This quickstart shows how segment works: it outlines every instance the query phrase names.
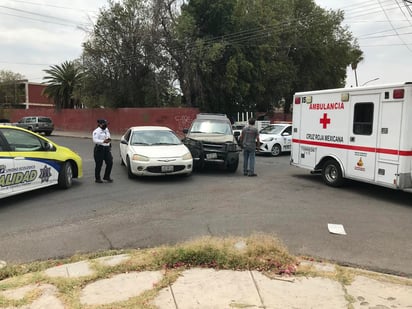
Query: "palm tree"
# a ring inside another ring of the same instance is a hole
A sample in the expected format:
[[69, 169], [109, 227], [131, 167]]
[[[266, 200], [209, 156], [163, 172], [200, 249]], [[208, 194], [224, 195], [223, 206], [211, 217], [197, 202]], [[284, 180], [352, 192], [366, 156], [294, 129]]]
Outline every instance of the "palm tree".
[[80, 87], [84, 74], [79, 66], [73, 61], [66, 61], [60, 65], [56, 65], [49, 67], [51, 68], [43, 71], [49, 75], [42, 78], [47, 81], [45, 83], [47, 85], [43, 92], [44, 95], [50, 98], [53, 98], [55, 104], [55, 108], [58, 110], [64, 108], [74, 108], [75, 102], [79, 100], [75, 98], [74, 93], [77, 88]]
[[354, 49], [352, 53], [352, 56], [351, 67], [355, 74], [355, 78], [356, 86], [358, 86], [357, 69], [358, 64], [362, 61], [364, 60], [363, 53], [362, 51], [358, 49]]

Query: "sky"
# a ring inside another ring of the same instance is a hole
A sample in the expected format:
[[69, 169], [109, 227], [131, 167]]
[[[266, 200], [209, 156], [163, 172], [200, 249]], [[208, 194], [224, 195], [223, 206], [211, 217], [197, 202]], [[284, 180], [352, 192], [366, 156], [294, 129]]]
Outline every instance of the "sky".
[[[91, 26], [96, 19], [100, 8], [107, 7], [107, 0], [0, 0], [0, 70], [6, 70], [21, 74], [31, 82], [41, 83], [45, 74], [44, 70], [53, 65], [59, 65], [65, 61], [79, 58], [82, 51], [82, 43], [87, 40], [87, 28]], [[357, 74], [357, 82], [359, 86], [407, 81], [412, 81], [410, 74], [412, 63], [412, 3], [408, 8], [403, 0], [315, 0], [316, 4], [326, 9], [343, 10], [345, 14], [345, 19], [343, 25], [347, 26], [357, 40], [364, 54], [364, 60], [358, 65]], [[348, 66], [346, 86], [356, 86], [355, 74], [352, 69]]]

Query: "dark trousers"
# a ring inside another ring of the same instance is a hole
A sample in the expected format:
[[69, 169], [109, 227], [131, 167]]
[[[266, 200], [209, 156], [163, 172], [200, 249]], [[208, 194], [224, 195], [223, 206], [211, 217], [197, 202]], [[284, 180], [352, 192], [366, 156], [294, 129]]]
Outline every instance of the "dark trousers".
[[113, 158], [111, 152], [111, 148], [110, 146], [106, 146], [96, 145], [94, 149], [95, 171], [95, 179], [97, 180], [101, 180], [100, 175], [102, 167], [104, 161], [106, 165], [103, 179], [109, 179], [110, 177], [111, 172], [113, 164]]

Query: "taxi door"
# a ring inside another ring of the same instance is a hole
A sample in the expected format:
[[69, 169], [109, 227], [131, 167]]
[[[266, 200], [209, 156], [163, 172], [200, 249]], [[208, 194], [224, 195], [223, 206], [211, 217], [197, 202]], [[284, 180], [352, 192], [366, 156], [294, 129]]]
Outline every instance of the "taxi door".
[[14, 161], [11, 157], [10, 153], [8, 151], [4, 151], [4, 144], [2, 144], [2, 139], [0, 135], [0, 198], [6, 197], [12, 194], [13, 191], [12, 186], [8, 185], [7, 181], [8, 175], [14, 168]]
[[283, 151], [291, 151], [292, 137], [292, 126], [288, 126], [282, 133], [283, 140], [284, 144], [283, 147]]

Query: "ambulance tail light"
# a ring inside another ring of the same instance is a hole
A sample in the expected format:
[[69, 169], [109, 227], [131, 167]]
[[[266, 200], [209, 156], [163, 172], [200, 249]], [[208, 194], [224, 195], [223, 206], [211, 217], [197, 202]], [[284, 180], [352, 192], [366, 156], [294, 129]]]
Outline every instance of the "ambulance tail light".
[[301, 98], [299, 97], [295, 97], [295, 102], [293, 103], [297, 104], [300, 104], [301, 102]]
[[404, 97], [404, 89], [394, 89], [393, 92], [393, 99], [403, 99]]

